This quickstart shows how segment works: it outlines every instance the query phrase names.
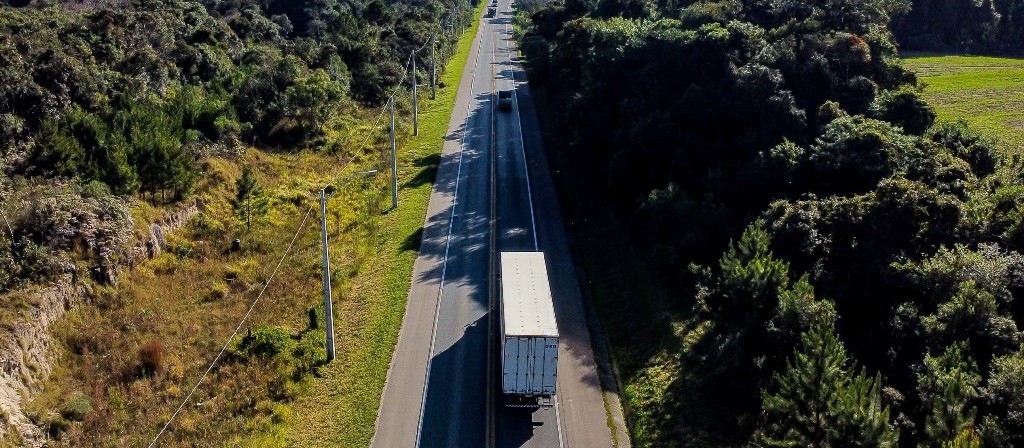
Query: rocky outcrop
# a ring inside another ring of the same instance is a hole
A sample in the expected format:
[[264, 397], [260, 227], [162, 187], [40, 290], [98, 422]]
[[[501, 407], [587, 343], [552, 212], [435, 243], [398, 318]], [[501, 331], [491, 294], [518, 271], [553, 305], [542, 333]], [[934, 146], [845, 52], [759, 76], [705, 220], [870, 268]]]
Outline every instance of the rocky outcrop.
[[0, 345], [2, 352], [0, 359], [0, 406], [6, 419], [1, 426], [5, 432], [13, 428], [32, 446], [42, 446], [42, 431], [27, 418], [21, 407], [22, 400], [38, 389], [39, 383], [50, 374], [51, 368], [49, 357], [53, 339], [49, 332], [50, 325], [79, 303], [89, 288], [81, 284], [76, 285], [71, 274], [65, 274], [52, 285], [19, 294], [27, 294], [39, 300], [36, 305], [25, 311], [0, 334]]
[[[50, 333], [50, 326], [68, 311], [79, 305], [89, 297], [92, 283], [87, 276], [80, 276], [73, 272], [66, 272], [50, 285], [12, 292], [7, 294], [31, 305], [14, 318], [12, 322], [0, 322], [4, 329], [0, 333], [0, 434], [12, 430], [17, 431], [27, 446], [40, 447], [45, 443], [43, 431], [27, 417], [21, 403], [35, 393], [51, 371], [50, 353], [54, 340]], [[203, 209], [203, 203], [199, 200], [164, 215], [158, 222], [151, 223], [148, 234], [134, 244], [124, 263], [109, 269], [104, 269], [95, 281], [114, 283], [121, 271], [137, 265], [160, 254], [166, 245], [166, 234], [185, 225]]]
[[165, 214], [161, 221], [150, 223], [149, 233], [136, 243], [132, 249], [127, 267], [133, 267], [140, 263], [153, 258], [160, 254], [166, 246], [166, 233], [177, 229], [183, 226], [204, 209], [203, 200], [197, 199], [196, 201], [175, 211]]

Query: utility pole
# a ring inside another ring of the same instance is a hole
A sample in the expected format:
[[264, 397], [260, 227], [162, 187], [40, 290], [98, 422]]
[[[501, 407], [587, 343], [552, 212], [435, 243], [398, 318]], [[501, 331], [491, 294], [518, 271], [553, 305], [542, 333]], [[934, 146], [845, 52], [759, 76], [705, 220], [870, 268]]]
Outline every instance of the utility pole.
[[418, 135], [418, 113], [417, 90], [416, 54], [414, 50], [411, 57], [412, 63], [411, 67], [412, 71], [411, 75], [412, 91], [413, 124], [413, 135]]
[[395, 104], [395, 100], [392, 96], [390, 103], [391, 129], [390, 140], [391, 138], [391, 161], [392, 183], [392, 210], [397, 209], [398, 205], [397, 165], [396, 133], [395, 124], [395, 114], [394, 110]]
[[323, 285], [327, 362], [334, 361], [336, 355], [335, 344], [331, 282], [326, 214], [326, 202], [328, 195], [339, 190], [355, 177], [374, 175], [379, 171], [373, 169], [353, 174], [337, 185], [331, 184], [320, 190], [320, 201], [323, 267]]
[[0, 211], [0, 216], [2, 216], [8, 228], [11, 240], [11, 244], [14, 245], [15, 243], [15, 236], [13, 232], [13, 229], [8, 219], [7, 218], [5, 213], [1, 210]]
[[435, 39], [436, 33], [432, 34], [430, 39], [431, 53], [431, 98], [432, 100], [436, 99], [436, 76], [435, 53]]
[[333, 316], [333, 310], [331, 296], [331, 281], [329, 261], [328, 240], [326, 222], [326, 193], [324, 189], [320, 189], [321, 230], [322, 235], [323, 275], [324, 312], [325, 318], [326, 344], [326, 354], [328, 363], [335, 358], [335, 346]]

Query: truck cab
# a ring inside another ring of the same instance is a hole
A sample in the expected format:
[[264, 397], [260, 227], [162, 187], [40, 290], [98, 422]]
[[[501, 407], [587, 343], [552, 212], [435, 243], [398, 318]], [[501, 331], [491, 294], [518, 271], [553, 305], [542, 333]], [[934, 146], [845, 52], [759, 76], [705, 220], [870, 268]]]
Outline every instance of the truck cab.
[[499, 110], [504, 111], [511, 111], [513, 100], [512, 102], [513, 95], [512, 90], [502, 90], [498, 92], [498, 106]]

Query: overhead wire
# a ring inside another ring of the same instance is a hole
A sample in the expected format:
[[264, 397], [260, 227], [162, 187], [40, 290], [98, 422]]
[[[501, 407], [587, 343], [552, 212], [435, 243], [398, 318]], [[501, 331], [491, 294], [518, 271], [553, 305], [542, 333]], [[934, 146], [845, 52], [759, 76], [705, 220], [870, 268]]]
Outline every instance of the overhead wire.
[[[226, 351], [267, 290], [273, 279], [286, 259], [315, 207], [310, 206], [279, 261], [257, 296], [253, 301], [234, 330], [211, 363], [202, 374], [199, 379], [149, 444], [147, 448], [153, 448], [167, 430], [223, 356]], [[356, 152], [362, 151], [373, 136], [379, 125], [391, 101], [395, 99], [409, 75], [412, 59], [432, 42], [437, 33], [434, 31], [423, 45], [411, 52], [403, 68], [403, 74], [389, 96], [383, 107], [368, 132], [366, 137], [357, 148]], [[448, 20], [454, 20], [455, 5], [449, 13]], [[342, 171], [350, 165], [354, 159], [350, 159], [340, 170]]]
[[303, 219], [279, 261], [257, 296], [251, 304], [236, 327], [214, 359], [201, 376], [197, 382], [147, 447], [152, 448], [192, 397], [202, 383], [219, 361], [254, 309], [268, 288], [276, 274], [287, 258], [295, 242], [298, 238], [308, 219], [314, 207], [310, 206], [303, 218]]

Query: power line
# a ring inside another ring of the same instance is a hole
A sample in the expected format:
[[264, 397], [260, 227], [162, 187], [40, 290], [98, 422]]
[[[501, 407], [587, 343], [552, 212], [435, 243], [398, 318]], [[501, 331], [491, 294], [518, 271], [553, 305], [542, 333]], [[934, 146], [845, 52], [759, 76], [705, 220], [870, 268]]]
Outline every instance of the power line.
[[269, 286], [272, 280], [282, 265], [305, 225], [311, 212], [313, 211], [314, 207], [310, 206], [303, 218], [301, 223], [281, 258], [260, 292], [250, 306], [211, 364], [207, 368], [198, 381], [148, 446], [150, 448], [154, 447], [158, 440], [171, 424], [224, 354], [230, 344], [254, 309]]
[[[217, 355], [201, 376], [195, 385], [186, 396], [147, 447], [153, 448], [163, 434], [181, 411], [225, 353], [231, 342], [238, 333], [268, 288], [271, 282], [286, 259], [305, 225], [314, 207], [310, 206], [299, 226], [267, 281]], [[394, 88], [386, 103], [393, 108], [393, 102], [410, 72], [410, 66], [414, 67], [414, 59], [417, 54], [433, 42], [437, 32], [434, 31], [423, 45], [411, 52], [403, 69], [403, 75]], [[357, 148], [356, 152], [362, 151], [378, 127], [383, 116], [387, 109], [383, 107], [368, 132], [366, 137]], [[458, 5], [456, 5], [449, 11], [448, 20], [453, 21]], [[355, 159], [351, 159], [341, 168], [342, 172]], [[439, 22], [438, 27], [444, 26]]]
[[[357, 152], [362, 150], [373, 136], [381, 120], [388, 108], [387, 103], [394, 100], [409, 74], [409, 69], [412, 62], [412, 58], [434, 41], [437, 31], [433, 31], [425, 42], [418, 48], [412, 51], [403, 68], [403, 74], [393, 90], [384, 103], [378, 115], [364, 140], [357, 148]], [[455, 5], [448, 11], [447, 17], [438, 22], [438, 28], [442, 28], [445, 21], [453, 21], [455, 17], [455, 13], [459, 5]]]

